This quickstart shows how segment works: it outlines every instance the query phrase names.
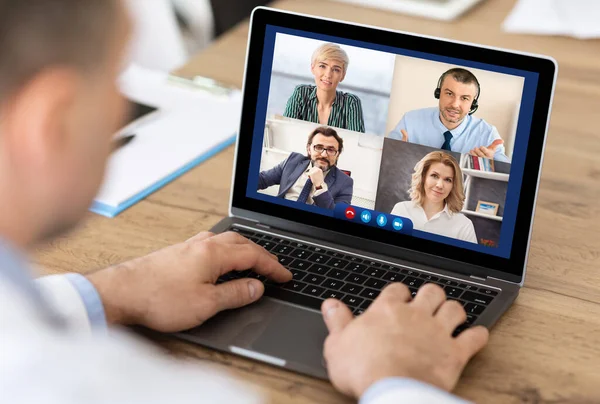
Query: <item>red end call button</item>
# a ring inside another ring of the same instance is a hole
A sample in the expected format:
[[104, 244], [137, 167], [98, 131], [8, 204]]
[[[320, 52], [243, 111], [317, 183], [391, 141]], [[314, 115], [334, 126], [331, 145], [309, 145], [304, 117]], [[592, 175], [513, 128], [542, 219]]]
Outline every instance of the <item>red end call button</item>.
[[345, 215], [347, 219], [352, 220], [355, 218], [356, 213], [355, 209], [349, 206], [350, 207], [347, 207], [345, 211]]

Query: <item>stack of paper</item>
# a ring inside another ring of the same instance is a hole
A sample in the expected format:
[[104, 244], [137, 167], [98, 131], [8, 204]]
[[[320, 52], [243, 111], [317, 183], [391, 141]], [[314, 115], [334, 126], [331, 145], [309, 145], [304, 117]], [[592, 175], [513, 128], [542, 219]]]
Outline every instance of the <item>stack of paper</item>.
[[155, 119], [143, 119], [143, 125], [130, 125], [125, 131], [135, 134], [135, 138], [128, 144], [114, 153], [109, 162], [104, 183], [91, 208], [92, 211], [105, 216], [113, 217], [234, 142], [238, 127], [241, 110], [241, 96], [238, 91], [228, 96], [216, 96], [206, 92], [191, 88], [185, 88], [168, 81], [166, 75], [141, 71], [122, 82], [122, 91], [129, 97], [139, 102], [155, 106], [161, 109], [157, 114]]
[[533, 34], [570, 36], [580, 39], [600, 38], [600, 0], [519, 0], [510, 14], [504, 22], [503, 27], [507, 32]]

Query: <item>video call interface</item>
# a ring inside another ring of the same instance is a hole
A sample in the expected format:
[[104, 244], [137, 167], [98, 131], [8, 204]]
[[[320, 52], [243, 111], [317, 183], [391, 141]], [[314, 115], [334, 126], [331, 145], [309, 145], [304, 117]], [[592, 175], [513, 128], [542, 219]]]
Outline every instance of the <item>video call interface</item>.
[[[254, 142], [261, 137], [260, 150], [254, 147], [252, 158], [260, 160], [259, 169], [249, 172], [247, 196], [272, 203], [280, 204], [391, 232], [404, 234], [500, 256], [509, 254], [517, 206], [522, 164], [515, 170], [513, 159], [524, 159], [529, 129], [522, 126], [532, 118], [522, 119], [527, 76], [495, 69], [430, 55], [415, 56], [409, 52], [375, 50], [372, 46], [344, 40], [286, 33], [283, 29], [273, 33], [272, 47], [265, 46], [263, 69], [270, 73], [268, 83], [261, 79], [259, 100], [265, 99], [266, 114], [256, 113], [265, 122], [264, 131], [256, 132]], [[511, 190], [513, 176], [519, 177]]]

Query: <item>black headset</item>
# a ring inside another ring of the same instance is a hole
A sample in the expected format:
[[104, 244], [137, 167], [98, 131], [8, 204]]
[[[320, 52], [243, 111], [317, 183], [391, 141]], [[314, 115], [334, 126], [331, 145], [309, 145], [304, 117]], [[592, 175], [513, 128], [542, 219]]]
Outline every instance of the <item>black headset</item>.
[[[471, 115], [476, 112], [479, 106], [478, 104], [478, 100], [480, 96], [481, 90], [480, 85], [476, 77], [469, 71], [464, 69], [459, 69], [465, 71], [471, 74], [475, 78], [475, 82], [477, 87], [477, 95], [474, 99], [472, 103], [470, 108], [469, 115]], [[444, 79], [447, 75], [458, 69], [454, 68], [443, 73], [439, 79], [437, 86], [434, 92], [434, 98], [439, 99], [441, 95], [441, 86]]]

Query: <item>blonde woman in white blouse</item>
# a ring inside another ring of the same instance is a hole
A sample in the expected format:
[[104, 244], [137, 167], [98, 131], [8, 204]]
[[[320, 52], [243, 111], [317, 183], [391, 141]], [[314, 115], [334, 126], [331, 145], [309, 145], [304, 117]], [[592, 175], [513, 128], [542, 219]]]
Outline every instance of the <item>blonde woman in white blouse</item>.
[[411, 200], [397, 203], [392, 210], [390, 214], [407, 218], [412, 221], [414, 229], [474, 243], [477, 243], [477, 238], [472, 221], [461, 213], [465, 199], [462, 175], [459, 165], [455, 158], [449, 154], [441, 151], [436, 151], [428, 154], [416, 164], [412, 176], [411, 187], [409, 191]]

